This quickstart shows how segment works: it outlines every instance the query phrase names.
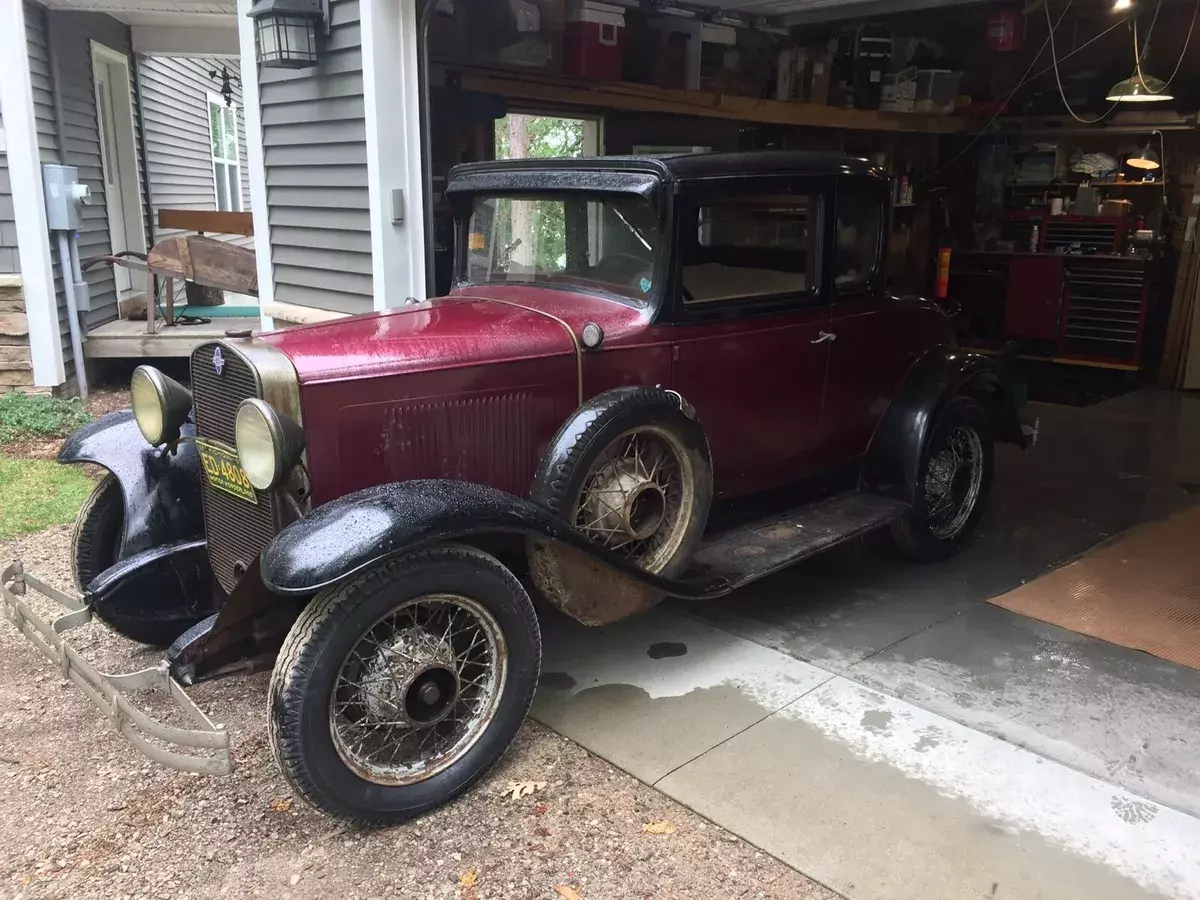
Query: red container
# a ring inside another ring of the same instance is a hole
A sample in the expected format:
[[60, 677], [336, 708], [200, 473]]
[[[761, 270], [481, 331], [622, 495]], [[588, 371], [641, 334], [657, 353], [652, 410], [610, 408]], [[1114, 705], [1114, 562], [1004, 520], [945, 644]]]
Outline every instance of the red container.
[[599, 3], [585, 2], [568, 8], [565, 28], [563, 69], [566, 74], [597, 81], [620, 81], [622, 73], [622, 44], [624, 28], [624, 12], [622, 7]]
[[1019, 50], [1021, 46], [1022, 28], [1021, 14], [1014, 9], [997, 10], [987, 17], [987, 46], [994, 52], [1010, 52]]

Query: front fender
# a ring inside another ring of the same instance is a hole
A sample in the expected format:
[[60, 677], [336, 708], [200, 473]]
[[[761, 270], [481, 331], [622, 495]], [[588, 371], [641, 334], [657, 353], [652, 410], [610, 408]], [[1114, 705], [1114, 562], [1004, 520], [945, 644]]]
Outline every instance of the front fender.
[[926, 353], [912, 366], [892, 400], [871, 441], [863, 471], [863, 478], [867, 489], [913, 504], [915, 500], [915, 490], [922, 454], [941, 407], [956, 394], [966, 392], [980, 399], [989, 413], [995, 439], [1025, 447], [1026, 441], [1008, 380], [994, 359], [982, 355], [940, 347]]
[[[63, 463], [93, 463], [108, 469], [120, 483], [125, 500], [124, 534], [119, 559], [125, 559], [157, 545], [201, 537], [204, 530], [201, 490], [201, 470], [198, 452], [192, 443], [181, 443], [173, 453], [149, 445], [138, 428], [131, 409], [104, 415], [68, 436], [57, 459]], [[180, 431], [184, 437], [195, 436], [194, 426], [188, 424]]]
[[699, 599], [727, 593], [728, 586], [722, 579], [701, 582], [666, 579], [648, 573], [583, 536], [557, 516], [537, 504], [487, 486], [451, 480], [418, 480], [370, 487], [327, 503], [282, 530], [260, 555], [260, 573], [265, 586], [280, 595], [307, 595], [328, 587], [361, 572], [388, 557], [446, 541], [490, 534], [511, 534], [543, 539], [579, 552], [624, 577], [663, 594]]

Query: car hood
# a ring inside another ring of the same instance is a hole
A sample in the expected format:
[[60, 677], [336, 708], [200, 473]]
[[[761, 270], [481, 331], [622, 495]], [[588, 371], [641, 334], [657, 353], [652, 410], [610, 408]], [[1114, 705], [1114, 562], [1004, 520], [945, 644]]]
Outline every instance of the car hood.
[[551, 315], [507, 301], [457, 296], [437, 299], [399, 310], [355, 316], [330, 322], [263, 334], [262, 339], [275, 345], [291, 359], [302, 384], [477, 365], [576, 353], [575, 343], [564, 322]]

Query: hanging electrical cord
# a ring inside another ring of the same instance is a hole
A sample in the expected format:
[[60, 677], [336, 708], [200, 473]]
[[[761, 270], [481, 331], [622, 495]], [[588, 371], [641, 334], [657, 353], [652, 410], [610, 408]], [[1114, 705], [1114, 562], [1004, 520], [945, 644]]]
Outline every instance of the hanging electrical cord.
[[1163, 0], [1159, 0], [1155, 8], [1155, 11], [1140, 50], [1136, 36], [1137, 22], [1136, 14], [1133, 18], [1135, 63], [1140, 65], [1140, 60], [1147, 54], [1161, 8], [1163, 4]]
[[[982, 137], [1005, 110], [1008, 102], [1030, 79], [1030, 73], [1049, 44], [1054, 30], [1061, 24], [1072, 4], [1073, 0], [1069, 0], [1057, 22], [1051, 26], [1051, 35], [1048, 35], [1023, 74], [1016, 84], [998, 103], [997, 110], [985, 124], [959, 152], [947, 162], [922, 180], [920, 184], [925, 184], [935, 179], [937, 175], [952, 166], [968, 152]], [[1111, 30], [1111, 27], [1075, 50], [1077, 52]], [[1043, 69], [1039, 74], [1047, 70]]]
[[[1098, 117], [1094, 119], [1086, 119], [1077, 114], [1072, 108], [1066, 96], [1062, 82], [1054, 37], [1055, 27], [1051, 22], [1049, 6], [1047, 2], [1044, 6], [1047, 22], [1050, 29], [1049, 41], [1051, 50], [1053, 68], [1060, 98], [1068, 113], [1077, 121], [1084, 124], [1096, 124], [1106, 118], [1116, 107], [1119, 101], [1114, 101], [1110, 107]], [[1135, 38], [1135, 61], [1136, 59], [1136, 16], [1134, 20]], [[1157, 19], [1157, 10], [1155, 16]]]
[[1141, 61], [1146, 54], [1153, 31], [1154, 24], [1158, 15], [1158, 9], [1162, 5], [1160, 0], [1145, 41], [1140, 51], [1137, 51], [1136, 28], [1136, 18], [1134, 23], [1135, 33], [1135, 71], [1139, 81], [1144, 89], [1151, 94], [1163, 93], [1177, 75], [1185, 58], [1200, 8], [1200, 0], [1197, 2], [1179, 59], [1173, 72], [1158, 91], [1152, 90], [1146, 83], [1142, 76]]

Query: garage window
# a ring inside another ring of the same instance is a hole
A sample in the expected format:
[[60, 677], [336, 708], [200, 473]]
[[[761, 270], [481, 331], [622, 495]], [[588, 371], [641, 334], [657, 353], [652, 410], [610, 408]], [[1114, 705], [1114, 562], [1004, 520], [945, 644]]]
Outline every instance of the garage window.
[[796, 195], [738, 197], [698, 207], [694, 227], [685, 230], [695, 238], [683, 248], [682, 268], [685, 306], [696, 306], [727, 301], [809, 295], [814, 292], [816, 283], [816, 240], [819, 218], [819, 201], [816, 196]]

